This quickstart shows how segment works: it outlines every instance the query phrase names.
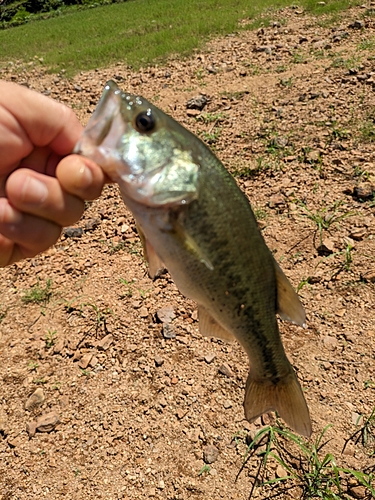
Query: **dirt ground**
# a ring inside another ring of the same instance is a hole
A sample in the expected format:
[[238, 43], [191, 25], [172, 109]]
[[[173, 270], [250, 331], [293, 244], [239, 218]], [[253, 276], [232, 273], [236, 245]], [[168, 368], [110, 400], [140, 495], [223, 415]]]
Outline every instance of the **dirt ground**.
[[[275, 418], [269, 414], [251, 425], [244, 420], [243, 401], [248, 362], [241, 346], [199, 336], [196, 306], [180, 294], [167, 273], [153, 283], [148, 277], [133, 219], [121, 200], [116, 186], [107, 186], [100, 199], [88, 204], [81, 222], [64, 232], [56, 246], [38, 257], [0, 271], [0, 499], [169, 499], [226, 499], [305, 498], [301, 479], [262, 488], [259, 482], [286, 475], [273, 459], [264, 474], [257, 475], [264, 445], [242, 465], [247, 446], [256, 432]], [[299, 293], [307, 312], [307, 330], [281, 321], [282, 342], [304, 388], [313, 423], [312, 446], [327, 425], [319, 457], [332, 453], [338, 466], [368, 473], [374, 470], [375, 423], [365, 422], [375, 407], [375, 186], [375, 2], [346, 12], [332, 23], [312, 17], [297, 9], [286, 9], [275, 14], [271, 26], [218, 39], [188, 60], [171, 59], [167, 64], [134, 72], [121, 62], [107, 70], [83, 72], [71, 81], [62, 74], [49, 76], [37, 56], [32, 62], [14, 61], [1, 67], [0, 77], [26, 85], [73, 106], [84, 124], [94, 109], [107, 79], [114, 78], [124, 90], [144, 95], [210, 144], [250, 199], [266, 242]], [[340, 473], [343, 492], [336, 498], [370, 498], [370, 491], [347, 474]], [[208, 101], [203, 111], [187, 109], [186, 102], [203, 93]], [[290, 440], [283, 443], [294, 454], [293, 471], [304, 470]]]

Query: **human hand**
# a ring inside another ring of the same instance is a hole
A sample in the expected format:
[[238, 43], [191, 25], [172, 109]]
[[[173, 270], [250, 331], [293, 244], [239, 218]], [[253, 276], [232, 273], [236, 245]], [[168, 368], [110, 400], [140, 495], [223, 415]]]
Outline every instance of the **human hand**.
[[24, 258], [32, 257], [53, 245], [59, 237], [63, 226], [71, 225], [81, 217], [84, 209], [84, 200], [90, 200], [99, 196], [106, 178], [101, 168], [88, 159], [75, 155], [69, 155], [82, 132], [82, 127], [72, 110], [65, 106], [25, 87], [0, 80], [0, 267], [6, 266]]

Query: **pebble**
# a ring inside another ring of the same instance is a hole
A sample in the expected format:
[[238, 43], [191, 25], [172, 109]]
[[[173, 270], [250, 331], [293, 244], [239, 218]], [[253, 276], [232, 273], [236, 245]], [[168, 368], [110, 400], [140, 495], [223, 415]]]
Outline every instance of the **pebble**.
[[114, 340], [112, 334], [108, 334], [97, 343], [97, 348], [100, 350], [107, 350], [113, 342]]
[[172, 322], [172, 320], [176, 317], [174, 309], [172, 306], [168, 306], [157, 310], [156, 315], [157, 320], [161, 323], [167, 324]]
[[207, 97], [203, 95], [199, 95], [195, 97], [194, 97], [188, 101], [187, 101], [186, 105], [187, 109], [192, 109], [199, 110], [199, 111], [203, 110], [206, 105], [208, 101]]
[[205, 362], [208, 364], [212, 363], [216, 357], [216, 354], [214, 353], [208, 353], [204, 358]]
[[351, 496], [357, 499], [363, 499], [367, 497], [367, 490], [365, 486], [360, 485], [358, 486], [357, 486], [350, 488], [349, 492]]
[[213, 445], [208, 445], [204, 447], [203, 452], [203, 459], [206, 464], [210, 464], [214, 463], [217, 459], [219, 455], [219, 450]]
[[338, 345], [338, 341], [336, 337], [333, 337], [328, 335], [323, 338], [323, 343], [326, 348], [332, 350], [336, 349]]
[[45, 432], [47, 433], [52, 431], [60, 422], [59, 415], [55, 412], [49, 412], [39, 417], [36, 421], [36, 430], [40, 432]]
[[167, 324], [163, 324], [162, 334], [165, 339], [171, 339], [176, 338], [176, 332], [174, 328], [171, 324], [165, 323]]
[[82, 237], [83, 233], [83, 229], [79, 227], [66, 227], [62, 232], [63, 235], [68, 238], [77, 238]]
[[335, 250], [335, 242], [328, 238], [324, 238], [317, 248], [318, 253], [321, 255], [328, 255], [332, 254]]
[[154, 361], [156, 366], [159, 367], [163, 365], [164, 364], [164, 360], [163, 358], [159, 356], [155, 356]]
[[230, 400], [226, 400], [223, 404], [223, 407], [226, 409], [228, 409], [232, 407], [233, 405], [233, 404]]
[[42, 405], [45, 400], [45, 396], [44, 392], [42, 388], [37, 388], [34, 392], [34, 393], [30, 395], [25, 404], [25, 409], [30, 411], [35, 409]]
[[356, 186], [354, 187], [353, 192], [353, 196], [362, 200], [366, 200], [372, 198], [374, 191], [374, 187], [369, 183], [363, 183]]
[[139, 309], [139, 316], [142, 318], [147, 318], [149, 314], [147, 307], [144, 306]]
[[223, 363], [219, 368], [218, 372], [228, 377], [233, 377], [234, 375], [234, 374], [230, 367], [225, 363]]
[[89, 365], [93, 357], [93, 354], [91, 353], [85, 353], [78, 362], [78, 366], [82, 369], [85, 370]]
[[366, 282], [370, 282], [375, 283], [375, 268], [361, 273], [361, 279]]

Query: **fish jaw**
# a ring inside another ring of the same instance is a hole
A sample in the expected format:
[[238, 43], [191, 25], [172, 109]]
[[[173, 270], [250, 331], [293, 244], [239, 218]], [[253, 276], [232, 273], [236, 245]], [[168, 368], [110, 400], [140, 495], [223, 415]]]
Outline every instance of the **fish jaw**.
[[[171, 128], [167, 126], [171, 118], [162, 113], [144, 98], [122, 92], [113, 81], [109, 81], [106, 85], [102, 96], [79, 141], [73, 151], [87, 157], [99, 164], [111, 180], [118, 183], [123, 194], [146, 206], [153, 207], [182, 205], [190, 202], [197, 197], [198, 180], [201, 158], [192, 154], [181, 132], [182, 126]], [[155, 122], [155, 127], [148, 132], [137, 128], [141, 119]]]

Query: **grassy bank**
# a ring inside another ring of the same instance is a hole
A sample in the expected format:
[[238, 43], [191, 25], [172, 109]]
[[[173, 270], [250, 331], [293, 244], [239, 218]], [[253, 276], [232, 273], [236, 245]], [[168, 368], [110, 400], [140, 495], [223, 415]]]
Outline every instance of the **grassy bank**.
[[256, 24], [261, 14], [274, 9], [293, 4], [318, 13], [331, 13], [361, 2], [345, 0], [330, 0], [323, 6], [311, 0], [297, 2], [290, 0], [209, 0], [204, 2], [197, 0], [130, 0], [121, 4], [116, 4], [94, 8], [83, 11], [67, 11], [55, 18], [36, 21], [0, 32], [0, 61], [30, 60], [36, 56], [43, 59], [44, 64], [54, 72], [65, 68], [70, 75], [79, 71], [108, 66], [114, 62], [121, 61], [136, 68], [173, 53], [189, 54], [210, 36], [229, 33], [238, 30], [238, 20], [249, 17]]

